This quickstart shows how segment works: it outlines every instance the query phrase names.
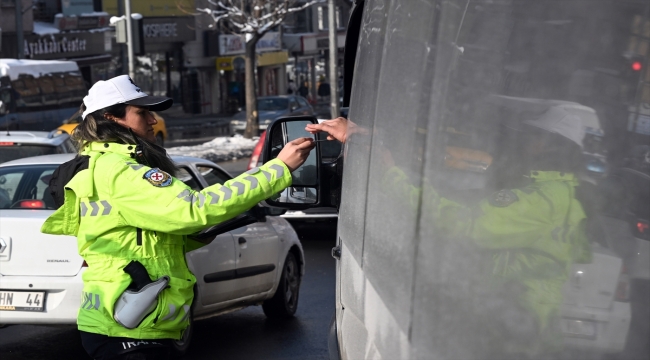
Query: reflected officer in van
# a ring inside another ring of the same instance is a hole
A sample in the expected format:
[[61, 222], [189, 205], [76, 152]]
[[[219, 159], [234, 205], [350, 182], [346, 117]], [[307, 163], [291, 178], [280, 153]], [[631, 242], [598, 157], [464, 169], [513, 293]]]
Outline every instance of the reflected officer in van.
[[[584, 228], [587, 215], [576, 195], [579, 183], [577, 175], [581, 168], [583, 132], [581, 119], [553, 106], [537, 119], [524, 121], [511, 152], [515, 158], [510, 158], [502, 174], [513, 179], [497, 181], [501, 185], [517, 183], [517, 186], [502, 188], [471, 207], [443, 197], [430, 183], [420, 188], [411, 185], [406, 173], [396, 166], [390, 166], [382, 180], [383, 186], [401, 193], [409, 206], [416, 206], [420, 196], [437, 200], [422, 202], [431, 206], [421, 211], [433, 218], [441, 238], [468, 239], [486, 254], [483, 274], [490, 274], [481, 284], [496, 301], [483, 301], [477, 323], [487, 324], [480, 330], [495, 348], [487, 348], [500, 358], [507, 357], [524, 358], [550, 352], [561, 347], [561, 335], [558, 328], [559, 308], [563, 301], [562, 288], [567, 279], [572, 262], [590, 262], [591, 252]], [[329, 134], [328, 138], [345, 142], [350, 135], [359, 132], [359, 128], [343, 117], [308, 126], [306, 130], [313, 133], [324, 131]], [[477, 288], [474, 294], [487, 294]]]

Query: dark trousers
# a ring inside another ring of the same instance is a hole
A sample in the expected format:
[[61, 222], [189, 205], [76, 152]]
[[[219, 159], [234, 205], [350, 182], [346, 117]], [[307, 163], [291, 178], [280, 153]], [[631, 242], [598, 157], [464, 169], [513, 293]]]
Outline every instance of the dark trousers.
[[160, 359], [163, 360], [170, 359], [171, 347], [171, 340], [167, 339], [134, 339], [118, 337], [111, 337], [104, 335], [80, 331], [82, 344], [87, 353], [95, 360], [156, 360]]

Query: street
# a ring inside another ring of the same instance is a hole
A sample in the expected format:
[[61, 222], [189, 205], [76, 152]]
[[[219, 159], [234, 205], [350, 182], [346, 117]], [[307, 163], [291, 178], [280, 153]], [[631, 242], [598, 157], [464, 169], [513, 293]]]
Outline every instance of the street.
[[[321, 228], [299, 232], [306, 257], [306, 273], [302, 281], [298, 309], [295, 318], [287, 321], [277, 322], [267, 320], [260, 307], [252, 307], [239, 311], [203, 320], [197, 321], [192, 344], [185, 359], [328, 359], [327, 334], [329, 323], [334, 312], [335, 290], [335, 260], [331, 257], [330, 252], [335, 243], [335, 225], [325, 230]], [[89, 359], [81, 345], [78, 333], [75, 326], [50, 326], [12, 325], [0, 329], [0, 356], [1, 360], [54, 359]]]

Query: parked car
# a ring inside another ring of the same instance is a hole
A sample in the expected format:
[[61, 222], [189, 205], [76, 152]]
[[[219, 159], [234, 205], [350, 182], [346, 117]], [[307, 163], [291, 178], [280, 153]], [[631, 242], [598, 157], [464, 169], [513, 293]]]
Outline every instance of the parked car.
[[[152, 112], [157, 122], [153, 127], [154, 133], [157, 140], [158, 145], [163, 146], [168, 136], [166, 125], [164, 118], [157, 113], [156, 112]], [[69, 118], [63, 121], [63, 124], [58, 127], [57, 129], [71, 135], [73, 130], [75, 129], [82, 120], [81, 116], [78, 112]]]
[[607, 231], [616, 231], [619, 235], [608, 244], [618, 254], [623, 257], [627, 271], [631, 280], [650, 282], [650, 172], [642, 171], [632, 168], [619, 168], [611, 171], [600, 184], [607, 200], [608, 205], [606, 209], [608, 217], [625, 222], [616, 227], [607, 226]]
[[4, 131], [0, 132], [0, 163], [22, 158], [35, 156], [52, 154], [75, 153], [77, 150], [69, 135], [57, 130], [49, 132], [37, 131]]
[[[75, 324], [82, 291], [82, 275], [87, 264], [78, 255], [75, 237], [46, 235], [40, 232], [41, 225], [54, 210], [53, 201], [47, 190], [50, 176], [59, 165], [73, 158], [73, 155], [48, 155], [17, 160], [0, 165], [0, 321], [4, 324]], [[267, 317], [283, 318], [292, 316], [297, 308], [301, 280], [305, 267], [305, 259], [300, 241], [290, 224], [279, 216], [281, 210], [256, 206], [243, 215], [205, 230], [197, 236], [214, 239], [210, 244], [187, 254], [188, 267], [196, 276], [195, 300], [192, 310], [194, 320], [206, 318], [261, 303]], [[175, 156], [174, 160], [180, 169], [176, 177], [195, 190], [232, 179], [230, 175], [212, 162], [196, 158]], [[191, 337], [192, 325], [175, 345], [179, 352], [186, 350]], [[252, 274], [246, 274], [246, 269], [265, 269]]]
[[[300, 210], [290, 210], [280, 216], [286, 219], [291, 220], [294, 227], [298, 227], [322, 220], [327, 221], [337, 220], [338, 216], [336, 209], [332, 207], [319, 207]], [[332, 162], [340, 155], [342, 148], [342, 144], [337, 141], [324, 141], [319, 143], [320, 150], [325, 161]], [[248, 164], [247, 170], [263, 165], [261, 155], [266, 137], [266, 130], [260, 134], [260, 137], [254, 149]], [[327, 137], [323, 134], [318, 134], [321, 141]], [[322, 118], [318, 121], [324, 121]]]
[[[271, 122], [277, 118], [286, 116], [299, 115], [314, 115], [314, 111], [312, 107], [304, 97], [293, 95], [287, 95], [283, 96], [271, 96], [259, 97], [257, 100], [257, 106], [260, 132], [264, 131]], [[243, 134], [246, 127], [246, 111], [244, 110], [234, 115], [230, 123], [230, 135]]]

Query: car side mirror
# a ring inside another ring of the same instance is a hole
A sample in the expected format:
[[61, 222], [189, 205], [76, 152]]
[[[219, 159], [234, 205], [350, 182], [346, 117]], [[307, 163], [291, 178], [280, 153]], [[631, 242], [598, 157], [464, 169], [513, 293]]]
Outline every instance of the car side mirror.
[[[318, 143], [303, 165], [292, 173], [292, 185], [281, 192], [264, 201], [269, 207], [278, 207], [286, 209], [305, 209], [320, 206], [325, 202], [321, 195], [322, 182], [321, 171], [321, 151]], [[315, 136], [305, 131], [306, 124], [318, 124], [316, 117], [310, 116], [280, 117], [269, 125], [261, 158], [266, 162], [275, 158], [287, 143], [301, 137], [310, 137], [315, 140]]]

